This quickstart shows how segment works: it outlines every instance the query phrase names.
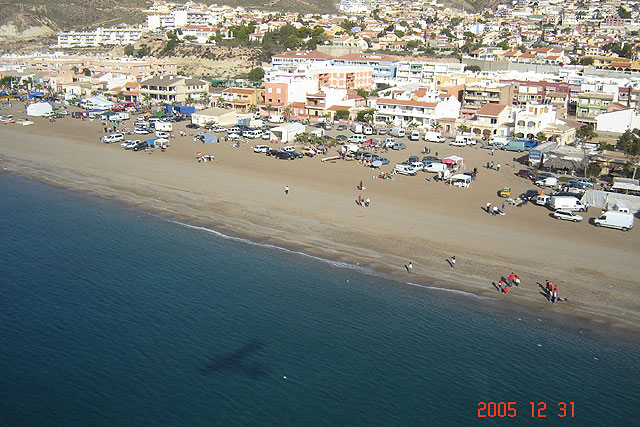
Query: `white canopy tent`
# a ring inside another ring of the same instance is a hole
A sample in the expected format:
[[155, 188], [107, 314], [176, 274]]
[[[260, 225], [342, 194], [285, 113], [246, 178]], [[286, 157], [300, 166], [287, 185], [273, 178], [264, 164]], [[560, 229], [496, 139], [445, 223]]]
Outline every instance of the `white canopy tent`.
[[295, 135], [305, 132], [305, 126], [299, 123], [291, 123], [281, 126], [275, 127], [270, 130], [270, 135], [272, 140], [279, 140], [284, 143], [285, 142], [291, 142], [295, 140]]
[[453, 155], [447, 157], [442, 160], [442, 163], [444, 163], [452, 166], [455, 171], [462, 170], [464, 170], [464, 160], [463, 158], [458, 156]]
[[598, 207], [604, 209], [608, 209], [613, 208], [614, 205], [624, 205], [628, 207], [631, 213], [636, 213], [640, 211], [640, 197], [616, 193], [597, 190], [587, 190], [581, 198], [581, 202], [584, 204], [588, 203], [589, 206]]
[[52, 106], [46, 102], [39, 102], [28, 105], [26, 108], [26, 114], [29, 116], [37, 116], [41, 117], [52, 112], [53, 110]]

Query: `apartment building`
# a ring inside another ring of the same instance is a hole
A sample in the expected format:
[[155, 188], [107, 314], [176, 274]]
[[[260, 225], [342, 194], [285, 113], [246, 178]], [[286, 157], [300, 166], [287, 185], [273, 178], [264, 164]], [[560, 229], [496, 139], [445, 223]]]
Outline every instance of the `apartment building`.
[[73, 31], [59, 32], [57, 35], [57, 47], [62, 48], [95, 47], [109, 45], [127, 45], [136, 43], [141, 37], [144, 32], [144, 28], [140, 27], [112, 28], [105, 28], [99, 27], [93, 30], [81, 31]]
[[388, 55], [372, 53], [351, 53], [333, 59], [333, 64], [339, 66], [369, 67], [373, 69], [372, 76], [374, 83], [393, 83], [396, 77], [397, 62], [396, 58]]
[[509, 136], [513, 130], [513, 121], [511, 115], [511, 107], [503, 104], [497, 104], [487, 103], [477, 111], [475, 118], [472, 120], [461, 120], [456, 123], [463, 124], [468, 127], [475, 136], [490, 136], [494, 135], [499, 136]]
[[524, 137], [530, 139], [535, 139], [537, 134], [541, 132], [551, 124], [556, 124], [556, 113], [553, 106], [549, 105], [531, 103], [522, 108], [517, 109], [514, 117], [515, 121], [514, 134], [518, 137]]
[[303, 65], [309, 66], [318, 63], [324, 63], [329, 64], [333, 57], [330, 55], [315, 51], [286, 51], [286, 52], [272, 56], [271, 60], [273, 69], [274, 68], [282, 66]]
[[460, 113], [466, 118], [470, 118], [474, 115], [486, 104], [496, 104], [511, 105], [513, 101], [513, 85], [509, 84], [494, 83], [488, 82], [478, 82], [465, 84], [463, 96], [463, 107]]
[[597, 116], [606, 112], [609, 106], [614, 100], [614, 95], [609, 93], [589, 92], [584, 92], [576, 95], [576, 120], [585, 123], [594, 123]]
[[318, 81], [316, 80], [304, 78], [297, 79], [293, 78], [281, 78], [263, 83], [264, 93], [264, 103], [272, 106], [275, 110], [279, 111], [294, 102], [305, 102], [307, 93], [314, 93], [319, 90]]
[[391, 122], [395, 126], [408, 126], [412, 123], [421, 128], [428, 129], [433, 127], [438, 119], [443, 118], [457, 118], [460, 110], [460, 103], [455, 97], [451, 97], [444, 102], [431, 102], [415, 100], [403, 99], [379, 98], [376, 102], [376, 110], [374, 116], [374, 123], [381, 125]]
[[360, 89], [371, 90], [373, 87], [373, 69], [369, 67], [343, 66], [331, 66], [325, 67], [312, 68], [308, 70], [309, 77], [318, 81], [319, 87], [329, 87], [339, 89]]
[[189, 98], [196, 100], [209, 93], [209, 82], [202, 80], [179, 76], [157, 76], [140, 82], [139, 92], [141, 97], [148, 97], [152, 100], [162, 102], [184, 102]]
[[437, 85], [441, 84], [438, 75], [454, 75], [463, 73], [465, 64], [459, 63], [434, 63], [419, 61], [398, 61], [396, 71], [396, 82], [401, 83], [414, 83], [433, 84]]
[[251, 105], [255, 106], [264, 103], [264, 90], [260, 88], [227, 88], [222, 93], [222, 103], [225, 107], [229, 107], [238, 110], [247, 111]]

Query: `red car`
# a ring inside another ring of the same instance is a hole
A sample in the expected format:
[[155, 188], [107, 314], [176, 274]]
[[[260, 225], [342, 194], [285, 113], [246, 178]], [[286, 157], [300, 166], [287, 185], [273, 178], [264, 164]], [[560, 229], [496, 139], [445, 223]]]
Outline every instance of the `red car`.
[[536, 176], [534, 172], [533, 174], [533, 171], [526, 169], [521, 169], [517, 174], [517, 176], [524, 178], [526, 178], [532, 180], [532, 181], [536, 179]]

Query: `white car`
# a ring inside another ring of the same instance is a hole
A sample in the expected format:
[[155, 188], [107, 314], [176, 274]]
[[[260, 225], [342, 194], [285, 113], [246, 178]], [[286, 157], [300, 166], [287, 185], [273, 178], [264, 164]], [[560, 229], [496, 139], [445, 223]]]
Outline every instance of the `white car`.
[[138, 128], [134, 129], [134, 131], [135, 134], [140, 134], [145, 135], [150, 133], [150, 130], [143, 128]]
[[372, 135], [373, 133], [373, 129], [371, 127], [367, 126], [363, 128], [363, 134], [368, 135]]
[[125, 140], [125, 141], [120, 144], [120, 145], [122, 148], [126, 148], [128, 145], [132, 144], [136, 144], [140, 141], [138, 140]]
[[559, 219], [566, 220], [574, 222], [578, 222], [583, 220], [583, 217], [568, 210], [562, 209], [558, 209], [551, 215], [557, 219]]
[[454, 146], [458, 146], [463, 147], [468, 145], [469, 144], [465, 141], [457, 140], [454, 139], [449, 142], [449, 145]]
[[294, 152], [296, 147], [294, 145], [291, 145], [287, 146], [283, 146], [281, 150], [281, 151], [286, 152]]
[[412, 166], [417, 170], [415, 171], [421, 171], [423, 170], [425, 166], [423, 162], [413, 162], [409, 164]]
[[412, 166], [407, 164], [399, 163], [401, 164], [397, 164], [394, 168], [394, 171], [399, 174], [414, 176], [417, 174], [417, 170]]
[[256, 153], [266, 153], [268, 150], [269, 152], [269, 147], [266, 145], [257, 145], [253, 147], [253, 151]]
[[161, 138], [170, 138], [171, 136], [171, 134], [167, 132], [161, 131], [156, 131], [155, 134], [156, 137]]
[[264, 131], [261, 136], [261, 139], [264, 140], [270, 140], [271, 136], [271, 133], [268, 131]]

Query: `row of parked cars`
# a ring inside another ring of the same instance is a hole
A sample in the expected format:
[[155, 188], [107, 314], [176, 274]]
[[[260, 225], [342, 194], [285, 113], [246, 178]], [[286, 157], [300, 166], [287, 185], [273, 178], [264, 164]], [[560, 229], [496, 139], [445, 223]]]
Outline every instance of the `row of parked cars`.
[[399, 174], [414, 176], [421, 171], [435, 173], [443, 172], [447, 169], [447, 165], [439, 161], [441, 160], [434, 156], [424, 156], [421, 161], [417, 156], [410, 156], [408, 160], [404, 162], [396, 164], [394, 171]]

